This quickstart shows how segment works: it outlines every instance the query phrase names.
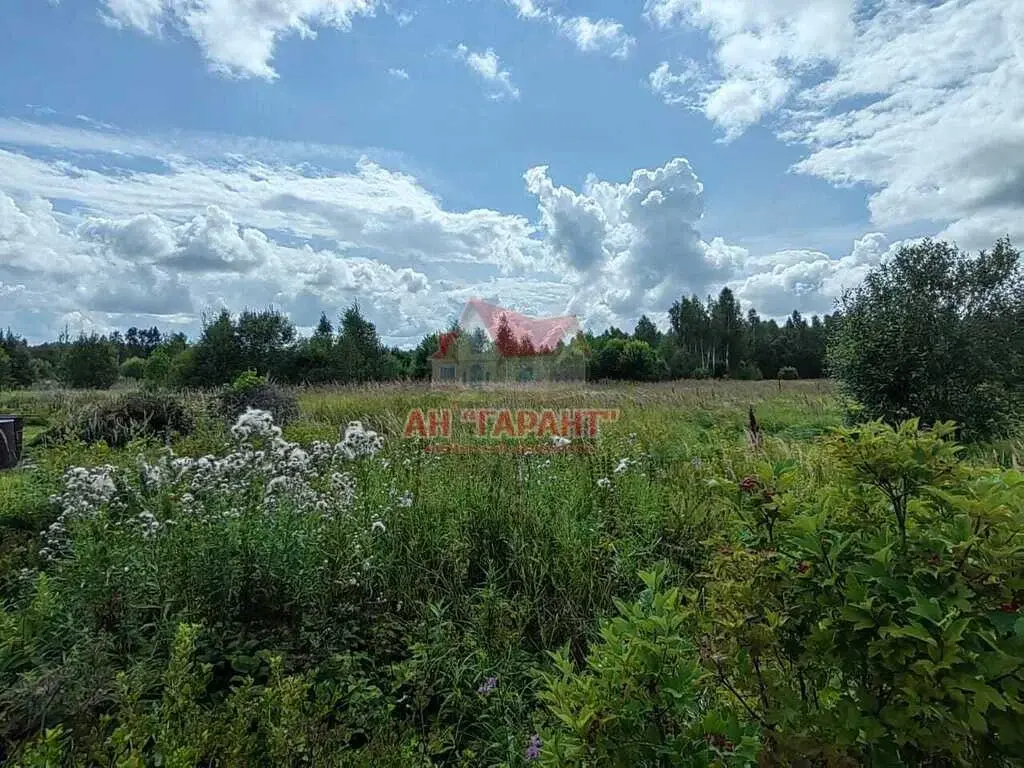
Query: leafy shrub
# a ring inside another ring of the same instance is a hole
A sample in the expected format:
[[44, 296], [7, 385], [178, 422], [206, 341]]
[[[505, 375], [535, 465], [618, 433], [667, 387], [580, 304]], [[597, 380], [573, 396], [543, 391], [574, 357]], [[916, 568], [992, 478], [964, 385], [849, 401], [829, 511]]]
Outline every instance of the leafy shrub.
[[9, 357], [3, 349], [0, 349], [0, 389], [13, 388], [14, 380], [12, 370], [12, 365]]
[[896, 430], [877, 422], [861, 428], [839, 431], [830, 444], [842, 471], [817, 496], [764, 475], [745, 477], [738, 491], [745, 507], [760, 508], [761, 514], [747, 517], [746, 546], [726, 549], [715, 565], [707, 600], [715, 611], [706, 615], [709, 650], [720, 680], [730, 685], [769, 731], [769, 749], [778, 760], [813, 759], [835, 764], [843, 759], [871, 765], [1010, 765], [1024, 746], [1024, 734], [1013, 724], [1024, 710], [1024, 619], [1019, 612], [1024, 593], [1024, 553], [1016, 542], [1024, 524], [1024, 477], [1019, 472], [969, 470], [958, 462], [949, 423], [923, 433], [913, 421]]
[[195, 419], [176, 396], [152, 393], [129, 393], [110, 401], [91, 406], [77, 412], [64, 423], [42, 434], [38, 440], [38, 444], [47, 445], [77, 439], [89, 445], [102, 441], [111, 447], [119, 447], [141, 437], [167, 438], [173, 434], [189, 435], [195, 427]]
[[136, 357], [132, 357], [125, 360], [120, 366], [120, 375], [124, 378], [138, 381], [143, 379], [146, 371], [146, 361], [142, 358]]
[[56, 374], [54, 366], [49, 360], [33, 357], [30, 364], [32, 380], [35, 382], [50, 382], [56, 378]]
[[841, 302], [841, 318], [828, 346], [829, 367], [847, 395], [861, 403], [868, 419], [883, 419], [892, 424], [918, 416], [924, 425], [955, 419], [962, 427], [962, 440], [982, 440], [1012, 431], [1024, 412], [1024, 264], [1008, 240], [1000, 240], [992, 250], [972, 258], [947, 243], [929, 241], [901, 248], [892, 258], [870, 272], [858, 289], [845, 295]]
[[64, 351], [61, 362], [61, 374], [63, 382], [72, 388], [93, 389], [108, 389], [116, 382], [119, 374], [116, 349], [105, 337], [94, 334], [88, 336], [83, 333]]
[[778, 372], [778, 378], [784, 380], [795, 380], [799, 379], [799, 374], [796, 368], [792, 366], [782, 366]]
[[255, 371], [250, 369], [243, 372], [231, 383], [229, 388], [233, 393], [242, 394], [258, 389], [266, 385], [268, 381], [267, 377], [261, 376]]
[[712, 678], [703, 666], [689, 629], [693, 612], [683, 607], [678, 588], [664, 589], [664, 569], [641, 574], [647, 588], [634, 604], [618, 603], [619, 616], [602, 623], [599, 643], [592, 648], [584, 670], [577, 672], [568, 649], [555, 655], [556, 673], [544, 675], [545, 689], [539, 694], [560, 726], [533, 744], [543, 746], [544, 765], [696, 766], [748, 766], [756, 759], [759, 749], [758, 726], [743, 722], [718, 702]]
[[294, 421], [299, 415], [298, 399], [293, 393], [267, 381], [266, 377], [259, 376], [252, 370], [241, 373], [219, 396], [220, 409], [227, 418], [233, 420], [250, 408], [271, 412], [276, 423], [283, 425]]
[[145, 359], [144, 378], [147, 386], [155, 388], [165, 386], [169, 383], [172, 363], [172, 354], [166, 346], [160, 346]]
[[760, 368], [754, 363], [750, 361], [743, 361], [739, 366], [736, 378], [742, 380], [758, 381], [763, 380], [764, 376]]

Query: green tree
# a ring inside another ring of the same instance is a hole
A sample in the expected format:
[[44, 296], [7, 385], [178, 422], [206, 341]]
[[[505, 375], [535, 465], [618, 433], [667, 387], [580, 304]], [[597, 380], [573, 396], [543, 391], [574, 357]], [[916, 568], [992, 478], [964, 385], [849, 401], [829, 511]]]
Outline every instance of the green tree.
[[641, 316], [634, 330], [633, 339], [647, 344], [652, 348], [657, 348], [661, 340], [662, 335], [655, 324], [645, 315]]
[[94, 333], [87, 335], [83, 332], [65, 351], [62, 362], [62, 379], [69, 387], [80, 388], [107, 389], [117, 381], [119, 371], [116, 347], [105, 337]]
[[417, 379], [425, 379], [430, 378], [432, 371], [432, 367], [430, 361], [431, 357], [438, 351], [439, 345], [439, 337], [437, 333], [433, 333], [426, 336], [421, 340], [415, 349], [412, 354], [411, 373], [412, 378]]
[[736, 376], [746, 348], [746, 329], [739, 302], [728, 287], [723, 287], [716, 301], [709, 303], [709, 315], [713, 340], [711, 368], [715, 370], [721, 367], [732, 376]]
[[120, 375], [124, 378], [138, 381], [144, 378], [146, 367], [146, 360], [139, 357], [130, 357], [120, 364]]
[[243, 370], [253, 370], [264, 376], [274, 376], [280, 373], [296, 337], [296, 332], [294, 326], [285, 314], [273, 308], [261, 310], [246, 309], [240, 315], [235, 325], [235, 337]]
[[[178, 383], [198, 387], [216, 386], [232, 381], [246, 368], [234, 321], [228, 309], [224, 309], [211, 321], [204, 317], [204, 326], [200, 337], [186, 358], [178, 360], [177, 373]], [[178, 353], [173, 359], [180, 358], [182, 353]]]
[[0, 389], [9, 389], [14, 387], [14, 380], [12, 374], [12, 368], [10, 358], [2, 347], [0, 350]]
[[636, 381], [654, 381], [664, 378], [667, 374], [667, 367], [664, 362], [650, 345], [643, 341], [631, 340], [624, 344], [619, 362], [620, 377]]
[[172, 360], [174, 356], [169, 345], [163, 345], [158, 348], [146, 359], [143, 377], [148, 386], [160, 387], [168, 385]]
[[388, 370], [388, 354], [377, 333], [374, 324], [364, 317], [357, 303], [353, 303], [342, 316], [341, 328], [337, 343], [345, 380], [359, 382], [377, 381], [385, 378]]
[[896, 423], [919, 415], [924, 425], [950, 420], [960, 423], [965, 439], [981, 439], [1008, 432], [1020, 418], [1024, 396], [1024, 272], [1019, 254], [1005, 238], [973, 259], [946, 242], [928, 240], [901, 248], [890, 260], [871, 271], [860, 286], [841, 298], [841, 318], [828, 346], [829, 364], [844, 393], [860, 403], [866, 417]]
[[32, 356], [29, 350], [27, 340], [16, 335], [8, 328], [5, 333], [0, 334], [0, 347], [7, 355], [9, 362], [10, 370], [9, 374], [15, 387], [27, 387], [33, 382], [34, 378], [32, 363]]

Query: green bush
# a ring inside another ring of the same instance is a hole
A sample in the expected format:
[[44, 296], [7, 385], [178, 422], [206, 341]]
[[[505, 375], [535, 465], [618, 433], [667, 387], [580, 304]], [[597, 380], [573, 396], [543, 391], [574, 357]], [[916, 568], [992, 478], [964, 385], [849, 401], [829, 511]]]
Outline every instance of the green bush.
[[831, 764], [850, 759], [861, 765], [1012, 765], [1024, 748], [1024, 733], [1016, 726], [1024, 710], [1024, 619], [1019, 612], [1024, 589], [1024, 552], [1017, 542], [1024, 522], [1024, 477], [1019, 472], [969, 470], [958, 462], [950, 424], [922, 433], [912, 421], [895, 430], [878, 422], [838, 433], [830, 444], [842, 471], [817, 494], [778, 481], [770, 471], [743, 479], [738, 492], [745, 512], [747, 546], [727, 549], [712, 569], [705, 629], [718, 678], [733, 689], [771, 733], [771, 751], [777, 760], [812, 759]]
[[293, 393], [277, 385], [271, 383], [251, 371], [241, 373], [219, 396], [220, 412], [231, 421], [249, 408], [268, 411], [272, 414], [276, 423], [280, 425], [285, 425], [295, 420], [299, 413], [298, 399]]
[[108, 389], [116, 382], [119, 374], [116, 349], [107, 339], [94, 333], [88, 336], [83, 333], [63, 353], [61, 363], [61, 377], [64, 383], [72, 388], [89, 389]]
[[763, 380], [764, 376], [757, 364], [750, 361], [743, 361], [739, 366], [736, 378], [742, 380], [758, 381]]
[[14, 380], [12, 372], [12, 365], [9, 357], [3, 349], [0, 349], [0, 389], [14, 388]]
[[883, 419], [891, 425], [917, 416], [926, 424], [953, 420], [962, 426], [961, 439], [976, 441], [1004, 435], [1016, 429], [1024, 412], [1024, 264], [1007, 239], [973, 258], [948, 243], [928, 241], [903, 247], [891, 258], [870, 272], [859, 288], [842, 297], [841, 318], [828, 344], [829, 368], [847, 396], [862, 403], [867, 419]]
[[545, 686], [540, 695], [558, 725], [533, 743], [542, 745], [543, 763], [551, 766], [586, 765], [655, 766], [695, 768], [702, 766], [744, 766], [753, 764], [760, 750], [758, 726], [740, 719], [729, 709], [703, 665], [691, 631], [693, 611], [685, 607], [678, 588], [665, 589], [663, 569], [641, 574], [647, 588], [633, 604], [618, 603], [619, 616], [602, 623], [599, 642], [592, 647], [583, 671], [577, 671], [568, 648], [555, 655], [556, 673], [544, 675]]
[[172, 395], [140, 392], [125, 394], [115, 399], [85, 408], [76, 412], [64, 423], [42, 434], [37, 441], [40, 445], [50, 445], [71, 440], [79, 440], [87, 444], [93, 444], [102, 441], [111, 447], [123, 446], [140, 437], [168, 438], [173, 435], [183, 436], [192, 433], [196, 421], [178, 397]]
[[143, 358], [135, 357], [127, 359], [121, 363], [119, 370], [122, 378], [138, 381], [144, 379], [146, 368], [146, 362]]
[[796, 368], [791, 366], [782, 366], [778, 372], [778, 378], [784, 380], [795, 380], [799, 379], [799, 374]]

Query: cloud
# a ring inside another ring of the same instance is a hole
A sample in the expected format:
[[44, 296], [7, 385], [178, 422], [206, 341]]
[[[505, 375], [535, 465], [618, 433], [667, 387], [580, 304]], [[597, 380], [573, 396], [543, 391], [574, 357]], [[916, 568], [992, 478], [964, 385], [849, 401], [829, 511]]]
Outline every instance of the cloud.
[[666, 62], [650, 74], [651, 88], [666, 101], [702, 110], [732, 140], [754, 123], [765, 122], [784, 140], [805, 148], [806, 154], [793, 169], [841, 185], [865, 184], [869, 192], [868, 205], [873, 225], [883, 229], [925, 225], [940, 237], [950, 237], [969, 250], [990, 246], [998, 236], [1024, 237], [1024, 4], [999, 0], [827, 0], [647, 0], [646, 15], [655, 26], [663, 28], [692, 27], [706, 31], [714, 47], [709, 67], [674, 70]]
[[497, 89], [488, 94], [492, 100], [501, 100], [505, 98], [516, 100], [520, 99], [520, 91], [512, 82], [510, 72], [501, 68], [500, 59], [493, 49], [488, 49], [482, 53], [472, 51], [463, 44], [459, 44], [455, 51], [455, 57], [466, 64], [475, 74]]
[[204, 213], [177, 227], [173, 227], [156, 215], [146, 214], [124, 221], [91, 218], [78, 227], [77, 234], [83, 240], [105, 244], [122, 257], [161, 265], [183, 273], [247, 273], [267, 263], [271, 249], [268, 238], [258, 229], [237, 227], [231, 216], [217, 206], [209, 206]]
[[581, 193], [555, 184], [544, 166], [531, 169], [524, 175], [528, 191], [538, 198], [539, 219], [553, 252], [572, 273], [577, 288], [571, 307], [592, 312], [598, 307], [609, 316], [631, 316], [642, 309], [661, 306], [683, 290], [700, 292], [713, 283], [720, 283], [731, 275], [735, 267], [727, 250], [711, 248], [701, 240], [697, 227], [703, 212], [703, 187], [687, 160], [677, 157], [658, 169], [637, 169], [626, 184], [588, 178]]
[[692, 60], [686, 62], [680, 72], [673, 72], [669, 62], [661, 62], [658, 67], [649, 74], [648, 79], [649, 86], [654, 93], [661, 97], [665, 104], [681, 104], [693, 109], [701, 109], [703, 105], [704, 78], [699, 65]]
[[378, 5], [377, 0], [238, 0], [222, 0], [199, 2], [183, 2], [179, 0], [103, 0], [108, 22], [118, 27], [132, 27], [146, 34], [159, 35], [170, 29], [179, 30], [197, 41], [212, 70], [230, 76], [275, 79], [277, 74], [270, 64], [277, 42], [286, 35], [295, 34], [303, 38], [315, 38], [317, 26], [348, 30], [356, 16], [373, 15]]
[[[589, 176], [579, 190], [555, 182], [548, 167], [530, 168], [524, 175], [525, 188], [537, 201], [536, 221], [490, 209], [450, 210], [414, 176], [362, 158], [346, 171], [265, 161], [242, 155], [225, 162], [180, 154], [180, 144], [173, 151], [143, 158], [161, 171], [140, 170], [138, 156], [122, 155], [126, 165], [93, 170], [77, 150], [50, 147], [38, 158], [28, 149], [0, 152], [0, 325], [9, 325], [37, 341], [55, 337], [67, 323], [72, 332], [151, 324], [195, 334], [202, 311], [275, 304], [303, 327], [315, 325], [321, 310], [333, 317], [356, 298], [389, 344], [415, 345], [421, 336], [446, 324], [472, 295], [538, 315], [574, 311], [589, 328], [632, 327], [640, 313], [658, 314], [682, 294], [715, 292], [728, 283], [747, 306], [754, 305], [766, 316], [829, 311], [833, 297], [889, 251], [882, 235], [867, 236], [840, 259], [815, 251], [754, 252], [716, 237], [704, 240], [699, 230], [704, 207], [703, 186], [687, 160], [678, 157], [657, 168], [635, 170], [622, 183]], [[119, 139], [133, 147], [158, 147], [157, 138], [105, 132], [90, 136], [80, 130], [68, 135], [39, 131], [66, 144], [104, 145], [114, 159]]]
[[604, 18], [595, 20], [585, 16], [565, 16], [554, 12], [544, 4], [530, 0], [507, 0], [516, 10], [520, 18], [546, 22], [552, 25], [560, 35], [573, 42], [580, 51], [587, 53], [597, 53], [623, 59], [629, 56], [636, 44], [635, 38], [627, 33], [621, 22]]
[[[143, 165], [160, 165], [159, 172], [138, 169], [140, 156], [117, 153], [118, 144], [152, 150], [160, 144], [154, 137], [75, 131], [64, 135], [53, 129], [36, 135], [59, 139], [60, 147], [42, 147], [42, 157], [33, 156], [34, 147], [0, 152], [0, 281], [6, 294], [0, 305], [0, 326], [10, 325], [38, 340], [55, 336], [64, 325], [104, 331], [130, 323], [168, 324], [194, 334], [202, 310], [273, 304], [314, 325], [322, 310], [333, 315], [357, 297], [389, 343], [405, 343], [436, 328], [453, 300], [436, 287], [456, 274], [470, 276], [469, 287], [505, 273], [533, 274], [546, 268], [549, 252], [527, 219], [488, 210], [450, 211], [414, 177], [362, 158], [346, 172], [305, 165], [298, 167], [237, 156], [227, 162], [183, 156], [177, 146], [165, 154], [145, 155]], [[105, 147], [104, 162], [125, 162], [94, 171], [86, 161], [94, 156], [74, 149], [75, 144]], [[217, 141], [230, 146], [230, 136]]]
[[387, 73], [392, 77], [396, 79], [403, 80], [409, 80], [410, 76], [406, 70], [402, 68], [390, 68]]
[[[726, 139], [733, 139], [781, 106], [803, 77], [822, 65], [835, 61], [848, 50], [855, 36], [854, 13], [858, 0], [705, 0], [648, 0], [645, 7], [646, 16], [658, 27], [690, 26], [705, 31], [714, 45], [712, 67], [701, 75], [707, 83], [700, 100], [706, 114], [724, 130]], [[668, 69], [660, 75], [661, 81], [671, 85], [673, 77], [692, 78], [692, 70], [677, 76]]]
[[872, 220], [886, 228], [927, 220], [948, 223], [941, 236], [955, 236], [965, 248], [989, 247], [998, 236], [1024, 237], [1024, 49], [1024, 4], [976, 0], [933, 7], [917, 6], [905, 17], [891, 8], [876, 14], [857, 39], [856, 55], [840, 62], [834, 75], [805, 92], [786, 128], [785, 138], [805, 145], [810, 153], [795, 168], [839, 184], [866, 183], [877, 190], [868, 198]]
[[731, 282], [738, 299], [747, 307], [753, 306], [765, 317], [778, 317], [788, 315], [796, 308], [805, 314], [823, 314], [833, 312], [835, 300], [846, 290], [856, 287], [871, 268], [893, 253], [900, 243], [890, 245], [882, 233], [870, 233], [855, 241], [849, 254], [836, 260], [821, 252], [801, 250], [777, 252], [764, 257], [752, 257], [748, 254], [740, 254], [740, 260], [749, 274]]

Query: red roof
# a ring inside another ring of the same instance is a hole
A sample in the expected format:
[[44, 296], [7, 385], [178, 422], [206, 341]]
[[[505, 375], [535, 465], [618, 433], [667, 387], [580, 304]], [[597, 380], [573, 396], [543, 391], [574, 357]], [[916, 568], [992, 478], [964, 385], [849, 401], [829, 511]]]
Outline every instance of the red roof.
[[476, 299], [470, 299], [462, 316], [462, 325], [466, 324], [467, 314], [471, 311], [475, 312], [486, 329], [491, 341], [496, 340], [501, 319], [504, 315], [511, 330], [519, 342], [528, 337], [538, 351], [543, 348], [554, 349], [567, 335], [577, 333], [580, 329], [578, 321], [574, 316], [542, 317], [531, 317]]

